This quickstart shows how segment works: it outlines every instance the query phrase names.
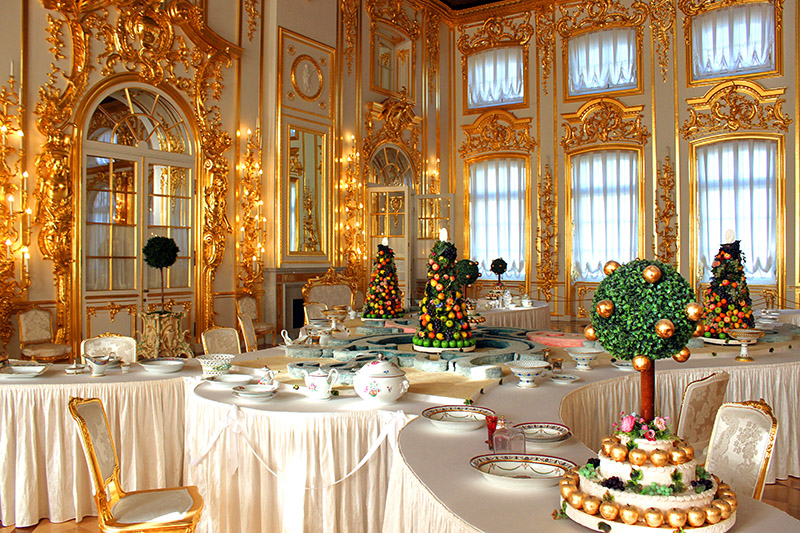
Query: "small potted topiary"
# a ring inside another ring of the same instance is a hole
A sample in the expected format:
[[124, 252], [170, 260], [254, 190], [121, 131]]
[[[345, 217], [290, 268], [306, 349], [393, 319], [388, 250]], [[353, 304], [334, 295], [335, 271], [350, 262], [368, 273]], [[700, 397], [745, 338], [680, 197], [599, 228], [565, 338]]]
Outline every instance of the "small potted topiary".
[[505, 260], [501, 258], [493, 259], [489, 270], [498, 276], [498, 282], [496, 288], [502, 290], [504, 287], [502, 283], [502, 276], [507, 270], [507, 264]]
[[149, 238], [142, 250], [145, 262], [149, 267], [160, 269], [161, 279], [161, 297], [162, 311], [164, 311], [165, 303], [165, 276], [164, 269], [172, 266], [176, 261], [180, 250], [174, 239], [169, 237], [157, 236]]

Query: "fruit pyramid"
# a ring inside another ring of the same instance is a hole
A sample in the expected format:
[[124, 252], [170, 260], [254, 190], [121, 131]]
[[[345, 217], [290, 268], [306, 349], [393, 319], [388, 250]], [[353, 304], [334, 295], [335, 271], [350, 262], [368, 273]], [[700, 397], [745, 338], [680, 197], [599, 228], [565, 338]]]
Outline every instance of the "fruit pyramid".
[[712, 277], [709, 287], [704, 290], [704, 314], [702, 324], [703, 330], [702, 334], [708, 338], [728, 339], [725, 329], [737, 328], [746, 329], [755, 327], [751, 300], [743, 266], [746, 257], [740, 252], [739, 240], [722, 245], [712, 264]]
[[429, 254], [427, 280], [421, 305], [420, 326], [413, 340], [414, 346], [446, 350], [470, 348], [476, 344], [470, 329], [465, 303], [457, 277], [456, 259], [457, 251], [454, 244], [446, 241], [437, 240]]
[[401, 297], [402, 292], [399, 288], [396, 266], [394, 260], [394, 252], [390, 247], [379, 243], [377, 254], [373, 263], [373, 268], [365, 300], [362, 316], [366, 318], [393, 318], [401, 316], [403, 312], [403, 307]]

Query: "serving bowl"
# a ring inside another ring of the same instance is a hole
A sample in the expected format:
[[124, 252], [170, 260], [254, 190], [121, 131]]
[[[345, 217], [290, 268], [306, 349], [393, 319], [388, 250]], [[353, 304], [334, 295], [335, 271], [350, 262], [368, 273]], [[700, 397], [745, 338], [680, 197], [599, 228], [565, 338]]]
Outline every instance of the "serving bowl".
[[139, 363], [146, 372], [157, 374], [166, 374], [178, 372], [185, 366], [185, 360], [175, 358], [173, 359], [166, 359], [141, 360]]
[[233, 354], [208, 354], [196, 357], [196, 360], [200, 362], [203, 372], [203, 377], [206, 378], [219, 375], [227, 374], [230, 370], [234, 356]]
[[549, 370], [550, 366], [547, 361], [531, 360], [527, 361], [517, 361], [506, 363], [513, 374], [519, 378], [518, 387], [523, 388], [532, 388], [536, 387], [535, 378], [544, 374]]
[[591, 370], [590, 363], [594, 361], [600, 354], [604, 353], [604, 350], [596, 348], [584, 347], [565, 347], [564, 349], [577, 364], [576, 370], [583, 371], [587, 371]]

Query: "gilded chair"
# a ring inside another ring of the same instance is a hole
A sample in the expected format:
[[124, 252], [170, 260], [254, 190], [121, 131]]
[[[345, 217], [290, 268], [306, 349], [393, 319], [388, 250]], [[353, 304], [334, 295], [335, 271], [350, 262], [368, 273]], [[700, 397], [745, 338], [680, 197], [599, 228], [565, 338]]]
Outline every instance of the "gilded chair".
[[238, 321], [239, 325], [245, 345], [245, 351], [248, 352], [256, 351], [258, 348], [257, 343], [257, 339], [253, 323], [250, 317], [245, 315], [238, 315]]
[[695, 450], [695, 455], [700, 462], [703, 458], [710, 439], [717, 411], [723, 403], [729, 380], [729, 374], [725, 372], [719, 372], [691, 382], [686, 387], [683, 394], [676, 430], [676, 434], [691, 444]]
[[212, 327], [202, 333], [201, 337], [205, 354], [230, 354], [237, 355], [241, 353], [241, 349], [238, 334], [235, 328], [221, 327]]
[[314, 302], [323, 303], [329, 308], [334, 308], [334, 306], [348, 306], [353, 307], [355, 302], [355, 296], [358, 290], [358, 284], [354, 279], [338, 274], [332, 266], [324, 275], [309, 279], [306, 284], [302, 287], [301, 292], [303, 297], [304, 305]]
[[246, 316], [250, 318], [252, 322], [256, 337], [263, 335], [266, 341], [267, 335], [271, 335], [271, 344], [275, 345], [276, 326], [259, 320], [259, 315], [257, 302], [255, 297], [248, 295], [239, 295], [236, 300], [236, 306], [237, 316]]
[[326, 304], [318, 302], [309, 302], [304, 304], [304, 309], [305, 323], [310, 324], [312, 320], [327, 320], [324, 312], [329, 308]]
[[86, 399], [72, 397], [69, 402], [69, 411], [78, 426], [86, 458], [94, 483], [94, 495], [99, 515], [99, 532], [194, 532], [200, 517], [204, 502], [197, 488], [192, 486], [126, 492], [121, 488], [119, 463], [106, 413], [101, 401], [96, 398]]
[[81, 342], [80, 349], [81, 362], [85, 364], [85, 357], [87, 354], [93, 356], [114, 355], [120, 358], [123, 362], [132, 363], [136, 361], [136, 340], [130, 337], [107, 333], [99, 336], [86, 339]]
[[49, 311], [34, 305], [25, 311], [19, 313], [19, 330], [20, 348], [22, 356], [37, 361], [51, 362], [69, 359], [72, 352], [71, 345], [54, 343], [52, 330], [51, 315]]
[[709, 445], [705, 468], [729, 484], [735, 492], [761, 500], [766, 476], [772, 452], [778, 423], [770, 406], [762, 401], [748, 401], [740, 403], [727, 403], [722, 405], [717, 413]]

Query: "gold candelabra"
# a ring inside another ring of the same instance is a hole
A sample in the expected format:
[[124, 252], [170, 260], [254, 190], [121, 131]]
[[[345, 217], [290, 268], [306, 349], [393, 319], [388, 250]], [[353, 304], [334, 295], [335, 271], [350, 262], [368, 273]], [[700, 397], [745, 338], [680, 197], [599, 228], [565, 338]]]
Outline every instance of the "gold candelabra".
[[[263, 255], [265, 251], [264, 245], [266, 241], [267, 225], [267, 218], [263, 213], [264, 202], [262, 198], [262, 178], [263, 174], [262, 163], [261, 134], [259, 127], [255, 131], [247, 130], [247, 137], [244, 159], [238, 166], [240, 186], [240, 197], [239, 212], [237, 219], [240, 228], [238, 261], [239, 263], [238, 276], [241, 288], [246, 294], [255, 295], [263, 282]], [[237, 137], [242, 134], [237, 130]]]
[[361, 279], [366, 272], [364, 264], [367, 258], [365, 230], [362, 223], [364, 215], [364, 205], [363, 201], [364, 189], [361, 177], [361, 164], [360, 153], [357, 149], [355, 135], [349, 137], [352, 146], [347, 155], [341, 158], [342, 169], [340, 180], [340, 186], [345, 210], [344, 219], [339, 226], [344, 237], [344, 253], [347, 266], [345, 271], [345, 275]]
[[0, 339], [4, 348], [14, 333], [9, 319], [16, 311], [17, 303], [30, 285], [29, 271], [31, 228], [31, 212], [28, 196], [28, 174], [24, 169], [24, 133], [21, 122], [22, 110], [19, 93], [15, 85], [15, 80], [12, 71], [7, 85], [0, 88], [0, 188], [2, 195], [0, 202], [0, 246], [5, 245], [4, 253], [0, 252]]

